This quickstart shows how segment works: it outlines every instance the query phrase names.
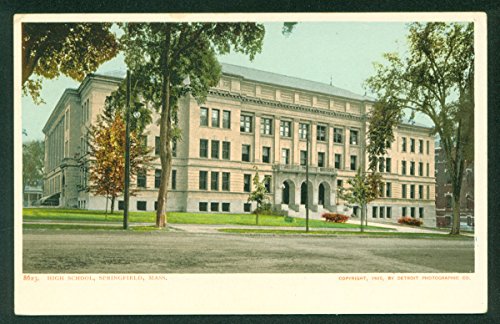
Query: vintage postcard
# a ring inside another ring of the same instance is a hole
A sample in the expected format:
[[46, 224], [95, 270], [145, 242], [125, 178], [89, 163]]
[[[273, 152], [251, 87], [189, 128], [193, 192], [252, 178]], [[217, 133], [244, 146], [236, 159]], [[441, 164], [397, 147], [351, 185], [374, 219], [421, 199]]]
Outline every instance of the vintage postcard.
[[437, 13], [333, 14], [56, 14], [16, 15], [14, 21], [15, 93], [15, 191], [15, 312], [19, 315], [107, 314], [292, 314], [483, 313], [487, 311], [487, 291], [486, 90], [486, 15], [482, 13]]

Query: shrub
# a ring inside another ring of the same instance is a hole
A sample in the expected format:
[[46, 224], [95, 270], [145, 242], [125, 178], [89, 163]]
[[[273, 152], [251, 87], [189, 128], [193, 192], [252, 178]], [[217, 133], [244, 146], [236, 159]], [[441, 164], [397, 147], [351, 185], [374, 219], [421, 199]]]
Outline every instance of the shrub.
[[407, 216], [405, 217], [399, 218], [398, 221], [399, 224], [405, 224], [415, 226], [420, 226], [424, 223], [418, 219]]
[[265, 204], [261, 204], [263, 205], [259, 208], [257, 208], [251, 213], [256, 214], [262, 215], [277, 216], [284, 216], [286, 215], [286, 211], [281, 211], [271, 205], [273, 204], [267, 203]]
[[322, 218], [325, 218], [325, 221], [330, 222], [341, 223], [345, 223], [349, 218], [350, 217], [342, 214], [334, 213], [324, 213], [323, 215], [322, 213]]

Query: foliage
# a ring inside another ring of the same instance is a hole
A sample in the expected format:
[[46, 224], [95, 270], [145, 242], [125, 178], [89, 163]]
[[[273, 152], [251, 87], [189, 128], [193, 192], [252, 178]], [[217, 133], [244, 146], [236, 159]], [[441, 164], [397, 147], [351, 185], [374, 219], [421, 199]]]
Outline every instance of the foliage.
[[365, 213], [367, 204], [376, 199], [377, 199], [380, 193], [379, 190], [381, 182], [381, 178], [380, 174], [373, 172], [367, 173], [358, 168], [356, 175], [347, 181], [348, 186], [347, 188], [341, 187], [338, 188], [338, 194], [339, 198], [352, 205], [357, 205], [361, 207], [361, 219], [360, 217], [361, 225], [360, 230], [363, 231], [363, 221], [366, 216]]
[[43, 141], [39, 140], [34, 140], [23, 144], [23, 188], [28, 185], [33, 186], [39, 185], [43, 183], [44, 160], [45, 156], [45, 146]]
[[172, 152], [171, 143], [180, 133], [177, 124], [178, 101], [189, 92], [200, 103], [205, 101], [209, 88], [215, 86], [220, 78], [221, 68], [216, 58], [216, 54], [225, 54], [233, 50], [247, 55], [252, 59], [261, 50], [264, 33], [264, 28], [262, 24], [250, 23], [204, 23], [190, 22], [188, 23], [134, 23], [122, 24], [124, 33], [120, 40], [124, 50], [126, 64], [134, 77], [134, 92], [147, 106], [160, 112], [160, 158], [162, 171], [158, 195], [157, 226], [163, 228], [166, 224], [166, 203], [172, 160]]
[[[124, 191], [125, 163], [126, 127], [121, 115], [114, 110], [108, 107], [104, 111], [102, 115], [98, 117], [97, 123], [89, 129], [89, 145], [91, 158], [90, 163], [89, 186], [88, 190], [97, 195], [101, 195], [111, 199], [111, 213], [113, 213], [115, 199]], [[130, 170], [132, 175], [136, 174], [142, 169], [147, 168], [148, 164], [152, 158], [150, 155], [151, 149], [140, 144], [140, 134], [133, 130], [130, 135]]]
[[[112, 23], [23, 23], [22, 28], [22, 79], [23, 91], [25, 95], [29, 94], [35, 103], [42, 103], [40, 96], [42, 81], [41, 77], [49, 79], [57, 78], [62, 74], [79, 81], [83, 80], [86, 74], [93, 72], [103, 63], [115, 57], [120, 49], [115, 36], [111, 31]], [[31, 78], [34, 74], [38, 78]]]
[[270, 210], [270, 204], [268, 204], [268, 192], [265, 185], [268, 180], [265, 176], [261, 182], [257, 167], [253, 168], [257, 171], [256, 172], [253, 178], [253, 184], [254, 190], [250, 193], [247, 202], [256, 202], [257, 206], [256, 210], [253, 212], [256, 216], [256, 223], [258, 226], [259, 215], [261, 210]]
[[344, 215], [336, 213], [323, 213], [321, 217], [324, 218], [326, 222], [343, 223], [347, 222], [347, 221], [349, 218], [349, 216]]
[[407, 216], [405, 217], [399, 218], [398, 221], [399, 224], [405, 224], [415, 226], [420, 226], [424, 223], [418, 219]]
[[438, 134], [447, 159], [447, 167], [451, 173], [454, 203], [452, 234], [459, 234], [459, 215], [461, 186], [465, 165], [473, 161], [474, 102], [474, 28], [472, 23], [453, 23], [434, 22], [425, 24], [419, 23], [410, 23], [408, 37], [409, 51], [406, 57], [402, 58], [395, 54], [389, 53], [384, 55], [388, 65], [375, 64], [376, 74], [368, 79], [366, 83], [369, 89], [376, 94], [378, 101], [374, 107], [370, 117], [369, 140], [368, 152], [375, 156], [385, 154], [385, 142], [393, 140], [392, 130], [402, 121], [406, 111], [410, 111], [410, 119], [414, 119], [415, 113], [421, 113], [429, 117], [434, 124], [433, 132]]

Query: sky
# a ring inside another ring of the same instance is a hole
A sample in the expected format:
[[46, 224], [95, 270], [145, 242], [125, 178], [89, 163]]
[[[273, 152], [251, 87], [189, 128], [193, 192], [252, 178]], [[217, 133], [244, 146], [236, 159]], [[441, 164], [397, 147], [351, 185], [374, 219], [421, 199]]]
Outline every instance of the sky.
[[[407, 32], [406, 23], [386, 22], [299, 22], [288, 37], [281, 34], [282, 23], [274, 23], [265, 23], [266, 31], [262, 51], [251, 62], [246, 55], [233, 53], [219, 57], [219, 61], [329, 84], [360, 94], [371, 95], [363, 86], [365, 80], [375, 73], [373, 62], [384, 62], [382, 55], [387, 52], [396, 52], [404, 55], [406, 48], [406, 38]], [[66, 88], [78, 88], [79, 82], [63, 76], [53, 80], [44, 80], [41, 95], [46, 104], [35, 105], [29, 96], [22, 97], [22, 124], [27, 134], [23, 136], [23, 141], [37, 140], [44, 138], [42, 130], [53, 109]], [[103, 64], [95, 73], [103, 73], [116, 70], [126, 70], [122, 55], [120, 55], [114, 59]], [[416, 121], [431, 126], [430, 122], [423, 116], [418, 116]]]

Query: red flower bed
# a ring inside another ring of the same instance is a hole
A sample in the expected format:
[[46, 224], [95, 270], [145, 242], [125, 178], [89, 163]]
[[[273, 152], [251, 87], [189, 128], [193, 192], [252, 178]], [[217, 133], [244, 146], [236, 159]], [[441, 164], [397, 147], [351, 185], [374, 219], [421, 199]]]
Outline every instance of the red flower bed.
[[408, 217], [403, 217], [398, 219], [398, 223], [401, 224], [405, 224], [415, 226], [420, 226], [424, 223], [418, 219], [407, 216]]
[[325, 218], [326, 222], [345, 223], [349, 218], [349, 217], [345, 215], [334, 213], [326, 213], [322, 214], [322, 218]]

